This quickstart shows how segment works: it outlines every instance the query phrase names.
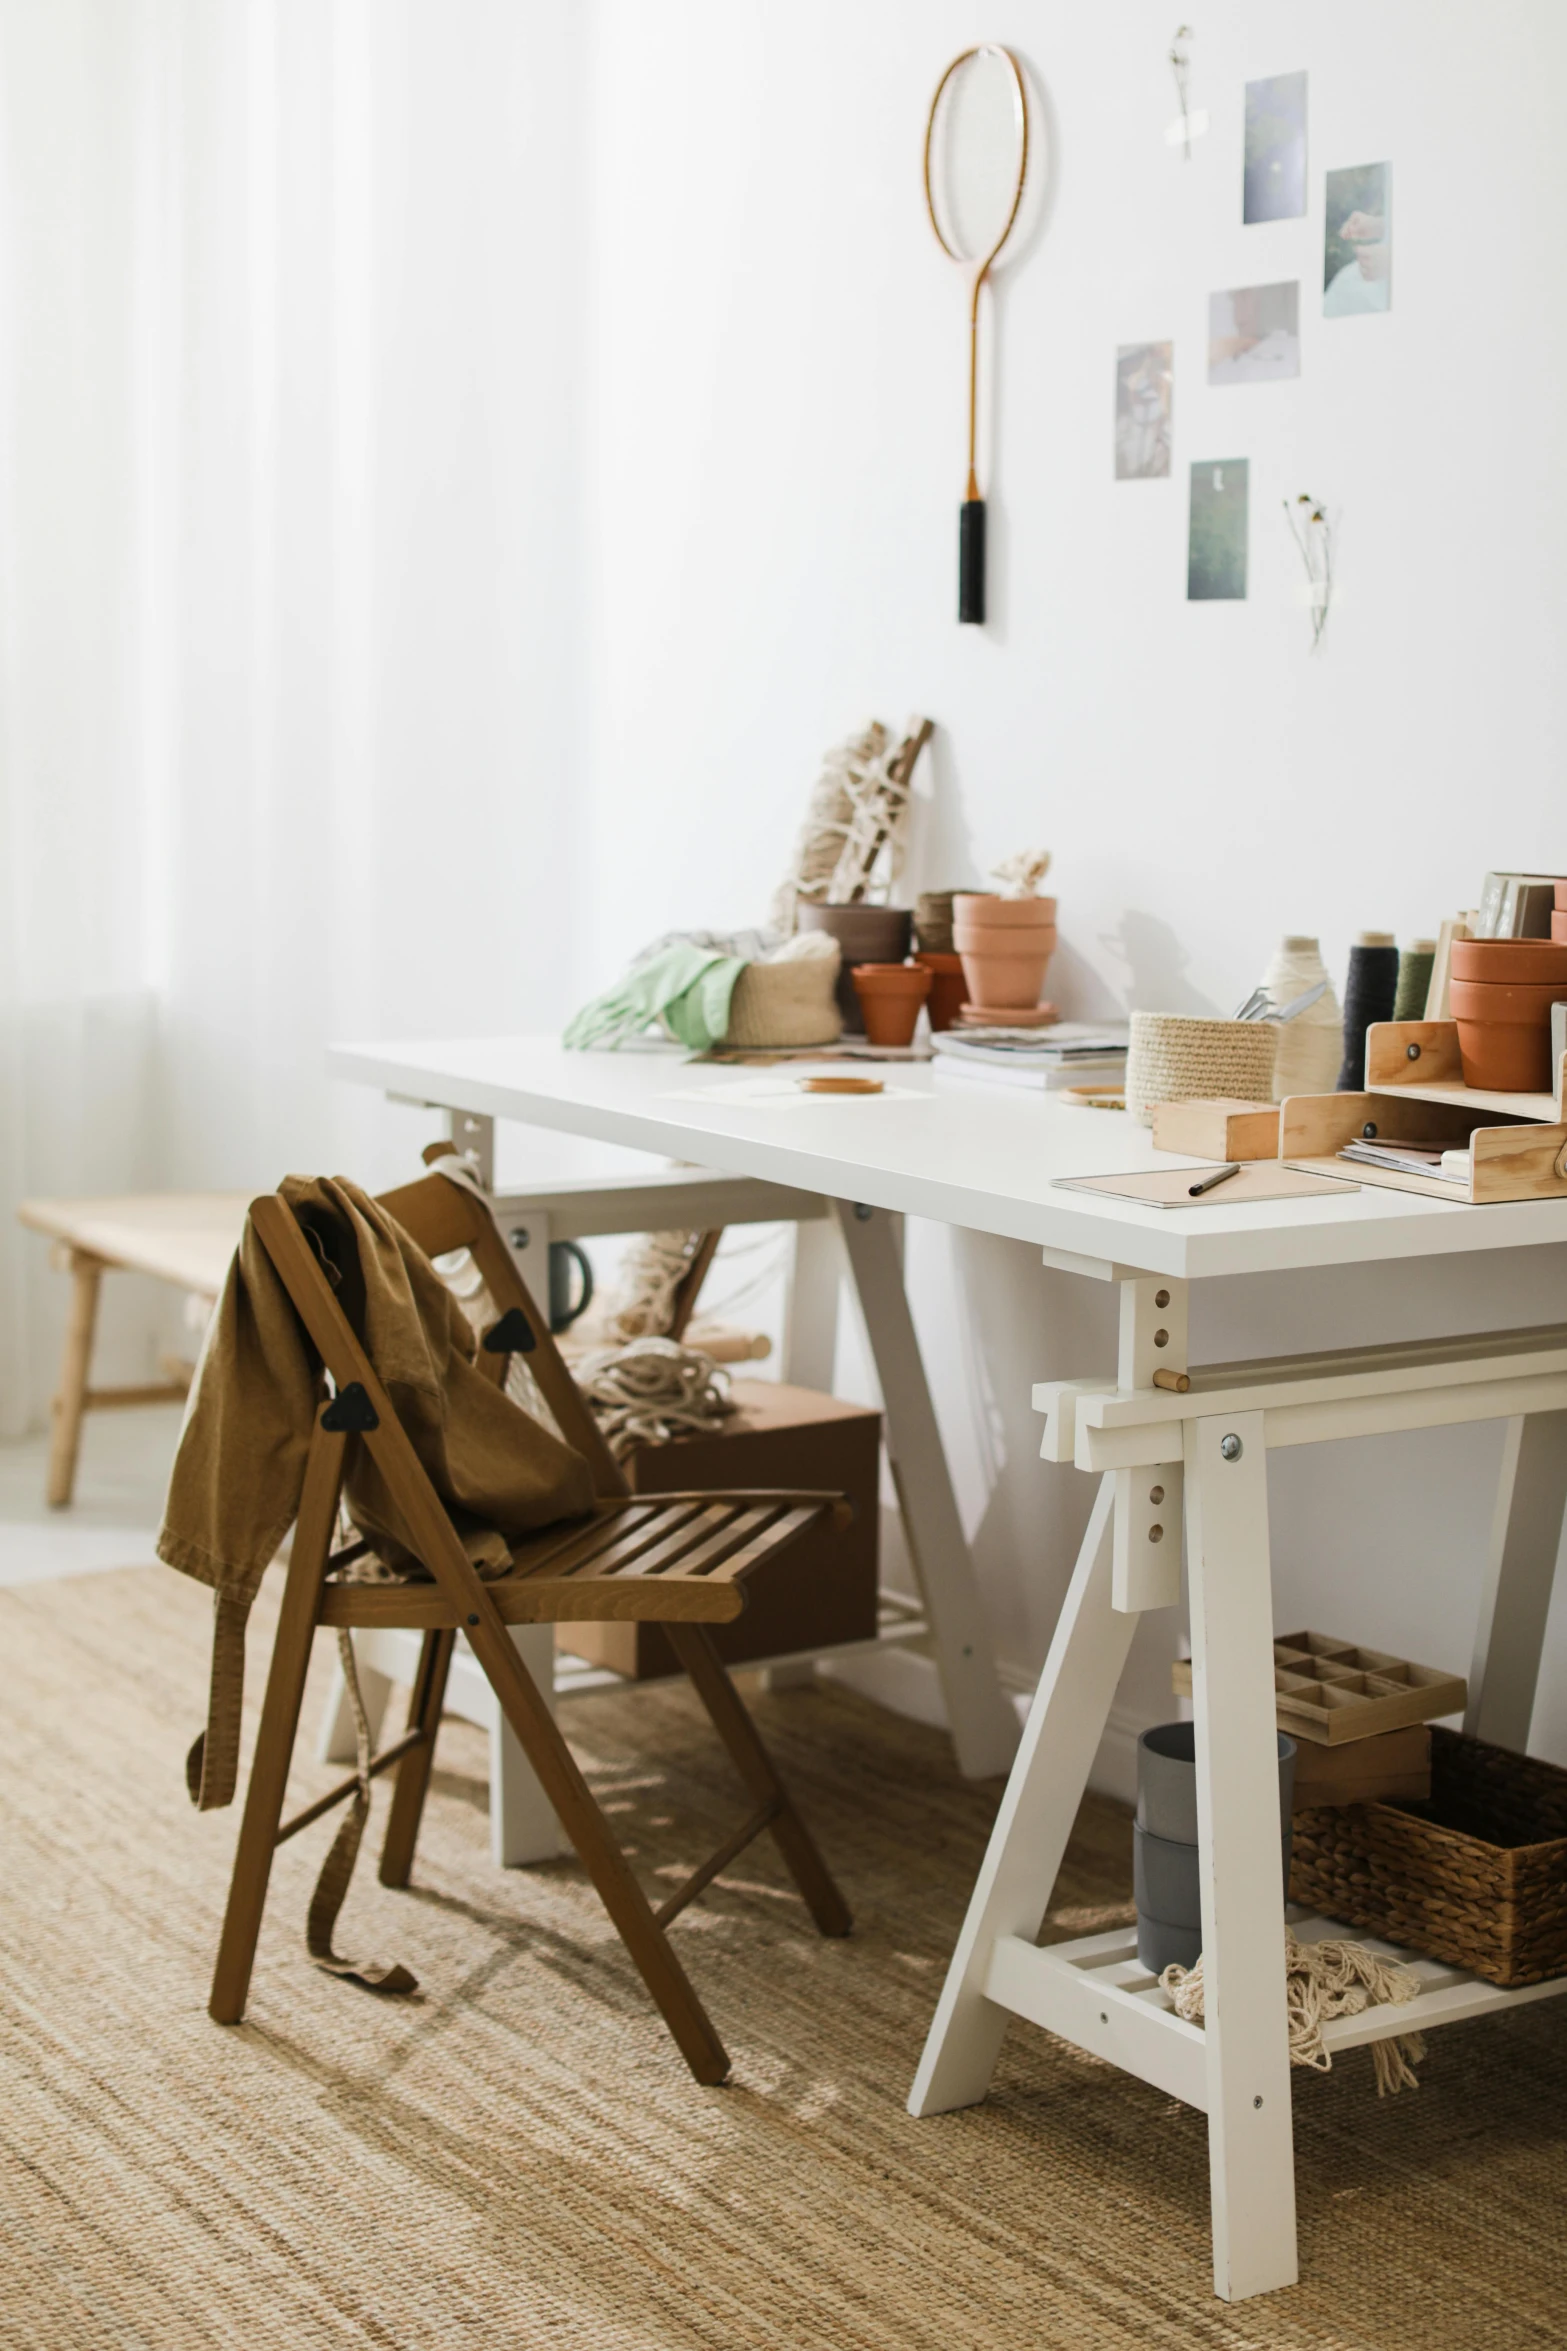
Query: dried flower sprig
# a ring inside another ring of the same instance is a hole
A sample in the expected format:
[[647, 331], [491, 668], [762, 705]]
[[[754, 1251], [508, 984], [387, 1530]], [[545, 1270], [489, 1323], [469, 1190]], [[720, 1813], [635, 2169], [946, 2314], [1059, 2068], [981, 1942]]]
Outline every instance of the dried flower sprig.
[[1189, 92], [1190, 46], [1193, 37], [1192, 27], [1182, 23], [1176, 30], [1168, 56], [1177, 89], [1180, 119], [1182, 126], [1184, 159], [1189, 163], [1191, 159]]
[[1333, 583], [1334, 531], [1324, 503], [1303, 492], [1292, 501], [1283, 501], [1286, 519], [1302, 557], [1310, 591], [1313, 653], [1319, 650], [1331, 602]]

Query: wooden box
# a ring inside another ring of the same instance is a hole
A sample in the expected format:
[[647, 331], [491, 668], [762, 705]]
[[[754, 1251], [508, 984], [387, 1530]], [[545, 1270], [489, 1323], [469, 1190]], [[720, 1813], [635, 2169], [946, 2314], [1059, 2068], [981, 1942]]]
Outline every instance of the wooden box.
[[[1559, 1063], [1555, 1094], [1511, 1093], [1472, 1089], [1464, 1084], [1455, 1022], [1376, 1023], [1368, 1032], [1365, 1091], [1289, 1098], [1282, 1106], [1278, 1157], [1292, 1167], [1365, 1185], [1420, 1193], [1454, 1202], [1472, 1204], [1567, 1197], [1567, 1072]], [[1468, 1184], [1412, 1171], [1379, 1168], [1337, 1156], [1354, 1139], [1470, 1149], [1471, 1164]]]
[[[1277, 1726], [1294, 1738], [1332, 1746], [1361, 1741], [1463, 1710], [1468, 1697], [1464, 1678], [1308, 1631], [1277, 1637], [1273, 1644]], [[1192, 1694], [1192, 1669], [1188, 1659], [1177, 1661], [1171, 1678], [1178, 1695]]]
[[[824, 1526], [807, 1533], [748, 1586], [748, 1604], [738, 1620], [710, 1627], [725, 1663], [733, 1664], [874, 1637], [877, 1629], [880, 1413], [826, 1394], [771, 1381], [735, 1381], [730, 1390], [738, 1409], [721, 1431], [638, 1448], [624, 1463], [634, 1491], [646, 1495], [669, 1491], [795, 1488], [844, 1492], [853, 1507], [854, 1523], [843, 1531]], [[558, 1646], [635, 1680], [678, 1671], [673, 1652], [659, 1625], [605, 1622], [558, 1626]]]
[[1208, 1098], [1156, 1104], [1152, 1112], [1152, 1135], [1155, 1148], [1189, 1156], [1239, 1162], [1274, 1159], [1279, 1153], [1280, 1109], [1275, 1103], [1224, 1098]]

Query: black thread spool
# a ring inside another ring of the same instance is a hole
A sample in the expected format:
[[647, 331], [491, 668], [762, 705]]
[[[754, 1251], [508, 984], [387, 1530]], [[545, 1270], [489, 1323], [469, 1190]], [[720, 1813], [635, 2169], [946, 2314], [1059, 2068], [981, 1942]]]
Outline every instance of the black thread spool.
[[1337, 1091], [1361, 1091], [1365, 1082], [1366, 1033], [1372, 1024], [1392, 1020], [1397, 993], [1399, 972], [1399, 954], [1392, 934], [1364, 932], [1350, 950], [1344, 1001], [1344, 1056], [1337, 1082]]

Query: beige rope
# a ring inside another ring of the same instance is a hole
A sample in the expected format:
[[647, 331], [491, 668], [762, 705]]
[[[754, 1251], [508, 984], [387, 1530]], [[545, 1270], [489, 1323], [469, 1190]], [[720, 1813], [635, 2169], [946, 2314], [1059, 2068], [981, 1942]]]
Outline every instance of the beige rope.
[[736, 1408], [728, 1395], [728, 1376], [705, 1354], [666, 1338], [648, 1337], [591, 1356], [576, 1367], [575, 1376], [616, 1458], [621, 1460], [641, 1444], [663, 1444], [680, 1435], [714, 1432]]
[[[1322, 2039], [1322, 2026], [1335, 2017], [1362, 2014], [1368, 2007], [1409, 2002], [1420, 1993], [1419, 1980], [1410, 1970], [1387, 1961], [1351, 1940], [1332, 1940], [1304, 1945], [1286, 1928], [1286, 1984], [1290, 2063], [1323, 2071], [1331, 2070], [1332, 2058]], [[1370, 2043], [1378, 2096], [1419, 2086], [1413, 2067], [1426, 2054], [1423, 2035], [1413, 2032]], [[1203, 1958], [1190, 1971], [1172, 1963], [1158, 1979], [1181, 2019], [1200, 2024], [1204, 2019]]]

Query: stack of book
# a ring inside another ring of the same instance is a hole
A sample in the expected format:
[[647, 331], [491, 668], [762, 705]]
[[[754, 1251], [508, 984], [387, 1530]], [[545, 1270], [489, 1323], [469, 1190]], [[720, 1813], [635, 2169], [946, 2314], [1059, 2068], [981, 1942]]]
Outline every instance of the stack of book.
[[1047, 1030], [973, 1027], [938, 1032], [931, 1037], [937, 1078], [1000, 1083], [1050, 1091], [1085, 1083], [1112, 1084], [1124, 1077], [1128, 1035], [1125, 1026], [1058, 1022]]

